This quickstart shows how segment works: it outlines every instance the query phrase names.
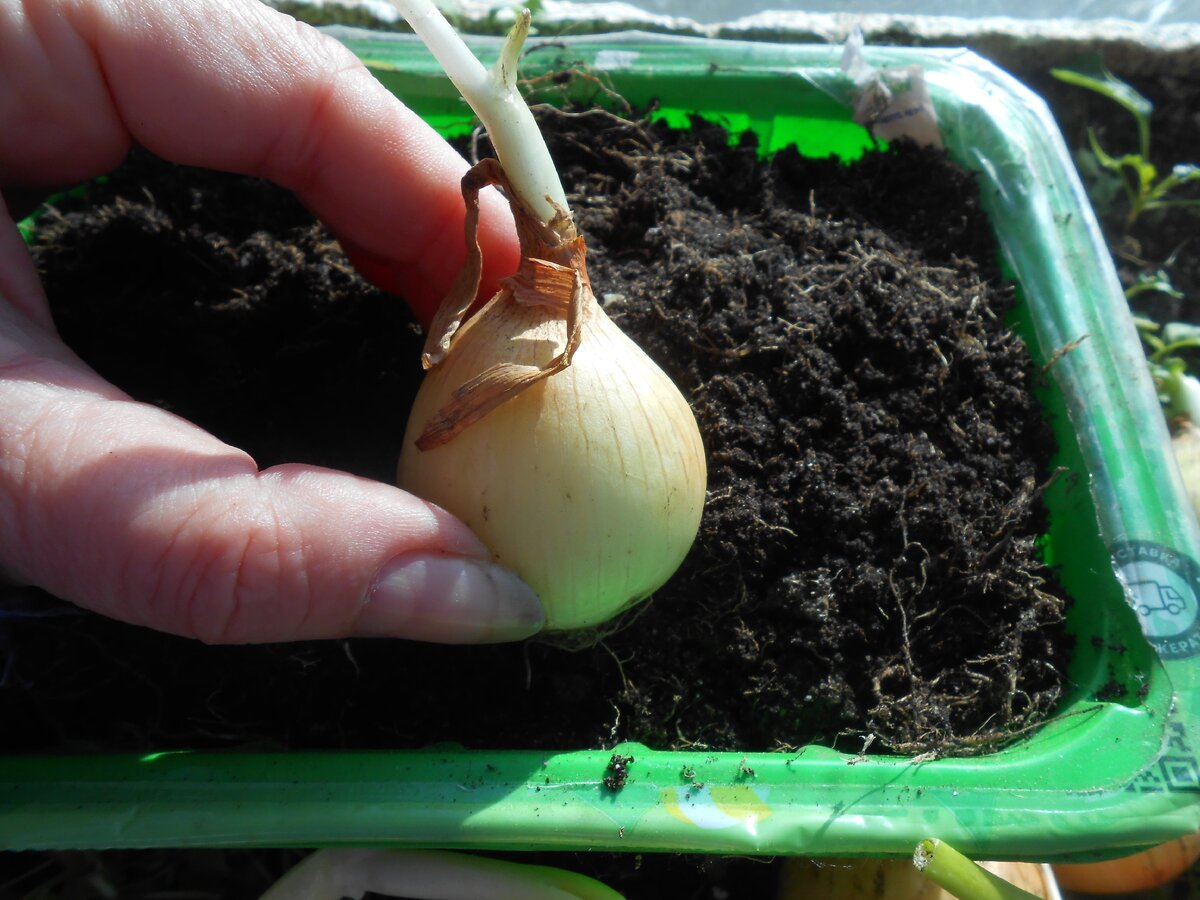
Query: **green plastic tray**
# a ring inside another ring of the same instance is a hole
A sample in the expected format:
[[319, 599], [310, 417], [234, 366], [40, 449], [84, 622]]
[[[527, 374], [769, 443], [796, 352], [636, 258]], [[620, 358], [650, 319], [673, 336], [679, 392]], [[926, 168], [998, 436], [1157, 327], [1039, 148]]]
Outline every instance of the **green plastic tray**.
[[[374, 845], [782, 854], [908, 854], [920, 838], [936, 835], [977, 857], [1051, 859], [1138, 848], [1200, 828], [1200, 714], [1197, 710], [1200, 578], [1198, 529], [1185, 497], [1128, 309], [1092, 213], [1061, 138], [1043, 103], [1014, 80], [968, 51], [867, 49], [873, 64], [923, 66], [948, 150], [959, 162], [980, 173], [987, 206], [1021, 297], [1014, 324], [1051, 375], [1043, 400], [1062, 447], [1059, 462], [1079, 477], [1059, 479], [1046, 497], [1052, 515], [1043, 548], [1075, 602], [1068, 621], [1078, 641], [1069, 673], [1074, 687], [1059, 717], [1001, 753], [920, 763], [888, 756], [857, 757], [816, 745], [795, 753], [662, 752], [639, 746], [557, 753], [448, 749], [384, 752], [302, 753], [165, 752], [144, 756], [0, 758], [0, 845], [9, 848]], [[532, 72], [568, 63], [601, 71], [635, 105], [658, 98], [664, 115], [684, 122], [693, 111], [758, 133], [768, 151], [794, 141], [809, 155], [858, 155], [872, 146], [866, 132], [849, 119], [853, 86], [839, 69], [839, 48], [710, 41], [630, 33], [555, 42], [525, 57]], [[338, 31], [389, 88], [447, 134], [468, 128], [471, 116], [424, 49], [410, 38]], [[624, 789], [609, 791], [600, 783], [613, 750], [634, 757]], [[493, 59], [497, 42], [479, 39], [474, 49]]]

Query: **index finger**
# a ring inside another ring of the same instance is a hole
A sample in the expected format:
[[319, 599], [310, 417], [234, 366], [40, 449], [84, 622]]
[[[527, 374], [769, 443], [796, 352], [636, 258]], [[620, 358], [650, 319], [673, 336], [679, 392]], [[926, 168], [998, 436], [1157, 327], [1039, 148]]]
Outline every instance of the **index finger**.
[[[461, 178], [467, 163], [415, 114], [395, 98], [338, 41], [253, 0], [170, 0], [141, 4], [104, 0], [49, 0], [24, 4], [0, 1], [0, 161], [1, 185], [53, 184], [84, 179], [110, 169], [134, 141], [172, 161], [264, 177], [288, 187], [354, 249], [356, 257], [386, 262], [393, 288], [404, 294], [425, 320], [463, 261]], [[484, 253], [486, 284], [516, 268], [516, 240], [505, 204], [495, 195], [486, 202], [479, 237]]]

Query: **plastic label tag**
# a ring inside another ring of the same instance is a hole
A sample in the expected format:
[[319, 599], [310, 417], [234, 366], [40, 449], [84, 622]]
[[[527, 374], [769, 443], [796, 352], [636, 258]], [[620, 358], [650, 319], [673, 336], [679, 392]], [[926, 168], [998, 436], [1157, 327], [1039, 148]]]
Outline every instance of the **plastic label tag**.
[[857, 88], [853, 109], [854, 121], [870, 130], [876, 138], [886, 141], [906, 138], [922, 145], [941, 148], [943, 144], [935, 112], [921, 67], [916, 65], [876, 69], [867, 62], [864, 53], [864, 40], [861, 30], [856, 28], [844, 46], [841, 68], [854, 82]]

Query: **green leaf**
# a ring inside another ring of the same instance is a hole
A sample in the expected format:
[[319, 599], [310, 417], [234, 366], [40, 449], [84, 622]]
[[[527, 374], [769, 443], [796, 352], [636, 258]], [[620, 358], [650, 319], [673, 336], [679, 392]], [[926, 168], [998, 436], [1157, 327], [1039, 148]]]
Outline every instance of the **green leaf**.
[[1088, 89], [1117, 103], [1131, 113], [1137, 124], [1139, 154], [1144, 157], [1150, 157], [1150, 116], [1153, 110], [1153, 104], [1130, 85], [1117, 78], [1101, 65], [1097, 65], [1096, 74], [1062, 68], [1051, 69], [1051, 74], [1061, 81]]
[[[1180, 163], [1173, 167], [1171, 173], [1162, 179], [1152, 190], [1153, 199], [1157, 200], [1176, 188], [1200, 179], [1200, 166], [1188, 163]], [[1198, 201], [1192, 198], [1175, 202], [1182, 205], [1193, 205]]]
[[1122, 167], [1121, 161], [1108, 154], [1101, 146], [1093, 128], [1089, 128], [1088, 133], [1088, 139], [1091, 151], [1094, 158], [1099, 165], [1105, 169], [1112, 172], [1119, 172]]
[[1110, 72], [1103, 68], [1095, 75], [1064, 68], [1057, 68], [1049, 70], [1052, 76], [1063, 82], [1088, 89], [1117, 103], [1123, 107], [1139, 120], [1147, 120], [1153, 111], [1153, 104], [1130, 85], [1116, 77]]
[[1121, 158], [1122, 164], [1129, 166], [1137, 173], [1139, 184], [1141, 185], [1143, 194], [1148, 193], [1155, 183], [1157, 176], [1157, 168], [1150, 162], [1139, 155], [1127, 155]]
[[[1166, 324], [1163, 329], [1163, 336], [1166, 342], [1172, 344], [1188, 340], [1200, 340], [1200, 324], [1196, 324], [1184, 322], [1172, 322]], [[1182, 293], [1175, 291], [1173, 296], [1182, 297]]]
[[[1125, 290], [1126, 299], [1132, 299], [1140, 294], [1149, 293], [1161, 293], [1176, 299], [1181, 299], [1185, 295], [1173, 286], [1169, 275], [1161, 269], [1154, 273], [1140, 273], [1135, 284]], [[1167, 341], [1172, 340], [1168, 336]]]
[[1119, 175], [1102, 167], [1094, 153], [1085, 148], [1079, 148], [1075, 154], [1075, 161], [1080, 174], [1088, 186], [1088, 193], [1095, 208], [1102, 216], [1110, 215], [1116, 207], [1117, 200], [1124, 188]]

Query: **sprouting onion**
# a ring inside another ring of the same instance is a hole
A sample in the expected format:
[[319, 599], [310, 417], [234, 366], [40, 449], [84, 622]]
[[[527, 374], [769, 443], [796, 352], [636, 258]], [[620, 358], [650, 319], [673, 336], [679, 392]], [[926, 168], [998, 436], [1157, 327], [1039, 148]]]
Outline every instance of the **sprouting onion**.
[[621, 900], [621, 894], [590, 878], [559, 868], [520, 864], [498, 859], [434, 850], [360, 849], [324, 849], [309, 855], [274, 884], [259, 900], [341, 900], [346, 897], [359, 898], [368, 893], [419, 900]]
[[[650, 595], [676, 571], [695, 538], [704, 498], [706, 467], [699, 430], [688, 404], [667, 376], [611, 321], [597, 302], [587, 276], [585, 240], [576, 231], [564, 192], [535, 120], [516, 87], [516, 63], [531, 22], [527, 9], [520, 15], [491, 71], [482, 67], [429, 0], [393, 0], [486, 126], [499, 160], [480, 161], [463, 179], [468, 260], [430, 327], [422, 359], [429, 371], [411, 411], [398, 471], [398, 483], [451, 511], [470, 525], [500, 562], [523, 576], [546, 606], [548, 630], [595, 626]], [[484, 308], [463, 324], [480, 284], [481, 256], [476, 237], [479, 191], [497, 185], [508, 198], [521, 244], [521, 264]]]
[[[914, 858], [794, 858], [785, 860], [781, 869], [776, 900], [868, 900], [1007, 900], [1032, 897], [1060, 900], [1049, 865], [1027, 862], [991, 862], [975, 863], [958, 854], [949, 860], [946, 845], [940, 844], [934, 852], [941, 857], [932, 873], [928, 869], [929, 857], [923, 856], [920, 846]], [[930, 876], [937, 875], [948, 885], [946, 871], [952, 874], [955, 891]], [[917, 867], [926, 864], [924, 871]]]
[[776, 900], [811, 900], [817, 898], [829, 900], [946, 900], [946, 896], [940, 887], [924, 877], [907, 858], [815, 858], [798, 857], [785, 860], [781, 867]]
[[1042, 892], [1037, 894], [1027, 891], [1008, 880], [974, 862], [946, 843], [937, 839], [925, 839], [918, 844], [913, 855], [913, 865], [928, 878], [958, 900], [1037, 900], [1047, 896], [1051, 890], [1057, 895], [1052, 879], [1050, 886], [1042, 886]]

